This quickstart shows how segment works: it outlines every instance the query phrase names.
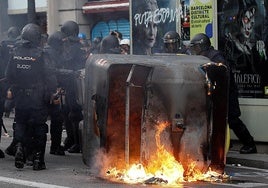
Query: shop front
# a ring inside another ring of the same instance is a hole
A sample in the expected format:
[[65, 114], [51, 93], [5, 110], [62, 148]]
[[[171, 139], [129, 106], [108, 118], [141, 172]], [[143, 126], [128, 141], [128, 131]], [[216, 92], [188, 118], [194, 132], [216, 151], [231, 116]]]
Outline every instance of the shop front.
[[106, 36], [112, 31], [118, 31], [122, 33], [124, 39], [130, 39], [130, 35], [129, 12], [129, 0], [117, 0], [115, 1], [90, 1], [84, 4], [82, 8], [83, 14], [88, 16], [87, 17], [91, 20], [90, 22], [92, 26], [91, 29], [90, 37], [93, 41], [93, 39], [98, 37], [102, 38]]

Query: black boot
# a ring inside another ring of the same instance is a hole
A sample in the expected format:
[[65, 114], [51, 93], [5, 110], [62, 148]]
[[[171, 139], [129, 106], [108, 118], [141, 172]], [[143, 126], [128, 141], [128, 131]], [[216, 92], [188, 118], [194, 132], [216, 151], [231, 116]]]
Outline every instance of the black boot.
[[74, 143], [73, 139], [69, 136], [67, 134], [67, 136], [64, 141], [64, 146], [63, 147], [64, 151], [66, 151], [70, 148], [71, 148]]
[[5, 158], [5, 156], [4, 152], [0, 149], [0, 158]]
[[75, 144], [70, 148], [69, 147], [68, 152], [71, 153], [81, 153], [80, 145], [79, 144]]
[[6, 154], [11, 156], [15, 156], [16, 150], [16, 145], [17, 143], [14, 138], [13, 139], [10, 145], [6, 148], [5, 152]]
[[60, 147], [51, 147], [50, 150], [50, 154], [63, 156], [64, 154], [65, 156], [65, 152], [63, 146], [58, 146]]
[[246, 145], [242, 146], [240, 150], [240, 154], [250, 154], [257, 153], [257, 149], [255, 145], [256, 144], [252, 145]]
[[37, 152], [34, 156], [33, 166], [33, 170], [37, 170], [37, 171], [46, 169], [46, 166], [44, 161], [44, 157], [42, 153], [41, 152]]
[[17, 146], [15, 157], [15, 167], [20, 169], [24, 167], [25, 160], [24, 155], [23, 148], [21, 143], [17, 143], [17, 144], [16, 148]]
[[68, 150], [69, 153], [81, 153], [80, 141], [79, 134], [79, 122], [76, 121], [72, 123], [73, 127], [73, 137], [74, 143]]
[[247, 128], [242, 121], [238, 118], [234, 120], [229, 122], [230, 127], [234, 132], [235, 134], [239, 139], [242, 143], [243, 145], [240, 150], [240, 153], [243, 154], [250, 154], [257, 153], [257, 150], [254, 139], [253, 138], [249, 132]]

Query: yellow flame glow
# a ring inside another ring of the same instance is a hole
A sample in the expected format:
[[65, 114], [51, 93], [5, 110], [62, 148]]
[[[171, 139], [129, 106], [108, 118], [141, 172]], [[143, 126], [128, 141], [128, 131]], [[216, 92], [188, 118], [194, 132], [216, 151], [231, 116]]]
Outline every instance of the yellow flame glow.
[[157, 150], [154, 155], [150, 156], [150, 162], [145, 167], [141, 164], [132, 164], [127, 168], [119, 170], [115, 167], [108, 170], [107, 176], [112, 179], [120, 180], [126, 183], [134, 184], [147, 182], [153, 184], [153, 183], [158, 184], [178, 185], [183, 182], [187, 182], [200, 181], [200, 180], [205, 181], [215, 181], [219, 179], [222, 175], [216, 172], [214, 172], [209, 169], [207, 173], [203, 173], [196, 167], [196, 163], [192, 162], [188, 165], [187, 170], [184, 169], [181, 163], [178, 162], [173, 155], [164, 148], [164, 145], [161, 145], [160, 140], [160, 135], [163, 130], [168, 126], [168, 123], [160, 123], [157, 127], [155, 138], [156, 140]]

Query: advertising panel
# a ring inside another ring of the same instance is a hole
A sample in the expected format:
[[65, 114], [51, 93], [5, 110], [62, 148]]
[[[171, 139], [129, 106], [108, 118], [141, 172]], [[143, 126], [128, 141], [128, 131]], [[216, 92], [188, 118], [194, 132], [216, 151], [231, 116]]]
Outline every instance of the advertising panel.
[[213, 20], [213, 8], [212, 1], [210, 0], [194, 0], [190, 1], [190, 29], [191, 27], [190, 34], [191, 39], [195, 34], [200, 33], [204, 33], [210, 37], [208, 38], [212, 38], [213, 36], [212, 28]]
[[259, 0], [231, 0], [233, 1], [220, 0], [218, 3], [218, 23], [219, 49], [223, 51], [228, 62], [234, 74], [235, 80], [238, 86], [239, 96], [246, 98], [263, 98], [268, 97], [268, 76], [267, 72], [268, 68], [267, 47], [268, 43], [268, 30], [267, 1]]
[[155, 53], [159, 53], [163, 52], [163, 37], [166, 32], [171, 31], [177, 31], [180, 35], [182, 40], [187, 42], [193, 36], [198, 33], [206, 33], [211, 39], [212, 44], [214, 44], [214, 39], [212, 23], [213, 24], [213, 0], [131, 0], [131, 7], [132, 41], [132, 48], [133, 54], [138, 54], [140, 55], [145, 54], [149, 55]]
[[149, 55], [153, 53], [158, 53], [163, 51], [163, 37], [166, 32], [171, 30], [176, 31], [176, 23], [180, 22], [180, 15], [181, 9], [176, 0], [169, 0], [171, 1], [163, 0], [132, 0], [131, 21], [132, 19], [132, 34], [133, 54], [144, 55]]

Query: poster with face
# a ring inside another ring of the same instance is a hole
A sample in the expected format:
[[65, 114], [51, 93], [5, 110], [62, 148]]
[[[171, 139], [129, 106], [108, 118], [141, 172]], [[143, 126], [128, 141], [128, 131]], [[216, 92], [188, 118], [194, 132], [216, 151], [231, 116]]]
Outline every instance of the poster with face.
[[131, 0], [132, 13], [131, 17], [132, 29], [132, 44], [133, 54], [142, 55], [150, 55], [154, 53], [161, 53], [163, 50], [163, 37], [165, 33], [172, 30], [176, 32], [176, 24], [180, 22], [180, 16], [181, 8], [177, 3], [180, 1], [172, 0]]
[[268, 70], [267, 47], [268, 42], [267, 39], [267, 32], [268, 24], [266, 5], [267, 1], [249, 0], [220, 0], [218, 3], [218, 23], [219, 49], [223, 51], [227, 61], [229, 64], [231, 69], [234, 74], [235, 81], [238, 87], [239, 96], [249, 98], [261, 98], [268, 97], [268, 74], [265, 72]]

